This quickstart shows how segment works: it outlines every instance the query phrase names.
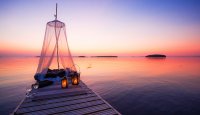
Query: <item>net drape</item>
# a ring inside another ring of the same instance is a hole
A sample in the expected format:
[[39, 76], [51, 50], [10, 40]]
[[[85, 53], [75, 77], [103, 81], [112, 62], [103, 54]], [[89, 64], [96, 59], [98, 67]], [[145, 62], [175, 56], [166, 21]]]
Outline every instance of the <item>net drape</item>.
[[[48, 69], [58, 69], [58, 60], [59, 62], [59, 69], [64, 69], [68, 68], [74, 71], [76, 71], [74, 64], [69, 48], [67, 40], [65, 24], [63, 22], [56, 20], [52, 21], [51, 21], [46, 24], [46, 29], [44, 38], [43, 45], [42, 49], [38, 66], [36, 74], [37, 73], [46, 74]], [[57, 55], [57, 49], [58, 51], [58, 58]]]

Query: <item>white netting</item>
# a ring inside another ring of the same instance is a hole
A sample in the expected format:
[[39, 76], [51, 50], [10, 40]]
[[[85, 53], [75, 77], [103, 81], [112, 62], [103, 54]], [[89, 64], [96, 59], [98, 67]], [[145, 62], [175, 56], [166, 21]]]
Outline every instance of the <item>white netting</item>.
[[[65, 25], [63, 22], [56, 20], [55, 20], [47, 23], [46, 28], [42, 49], [38, 66], [37, 71], [36, 73], [45, 74], [47, 73], [48, 69], [58, 69], [58, 62], [59, 64], [59, 69], [65, 69], [69, 68], [71, 70], [76, 71], [74, 64], [69, 48], [67, 41], [66, 30]], [[58, 53], [58, 57], [57, 55]]]

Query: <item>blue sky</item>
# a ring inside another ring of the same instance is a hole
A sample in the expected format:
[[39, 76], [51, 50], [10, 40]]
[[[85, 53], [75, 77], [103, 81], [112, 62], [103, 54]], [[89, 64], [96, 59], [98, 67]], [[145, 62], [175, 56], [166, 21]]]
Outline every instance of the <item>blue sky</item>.
[[41, 49], [45, 30], [46, 23], [54, 19], [53, 15], [55, 14], [55, 4], [58, 3], [58, 19], [66, 23], [69, 44], [73, 55], [130, 55], [145, 55], [149, 53], [164, 53], [170, 55], [200, 55], [200, 0], [98, 0], [100, 1], [94, 0], [0, 0], [0, 16], [1, 20], [0, 25], [0, 38], [1, 42], [0, 55], [38, 55]]

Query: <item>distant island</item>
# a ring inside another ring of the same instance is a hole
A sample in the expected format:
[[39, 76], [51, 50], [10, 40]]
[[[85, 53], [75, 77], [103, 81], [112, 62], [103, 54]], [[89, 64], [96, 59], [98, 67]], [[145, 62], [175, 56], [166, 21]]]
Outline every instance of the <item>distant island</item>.
[[93, 57], [100, 57], [101, 58], [102, 57], [111, 58], [115, 57], [116, 58], [119, 56], [90, 56]]
[[167, 55], [159, 54], [150, 54], [152, 55], [148, 55], [144, 57], [151, 57], [149, 58], [153, 57], [152, 58], [156, 57], [161, 58], [165, 58], [166, 56]]
[[85, 58], [87, 56], [79, 56], [77, 57]]

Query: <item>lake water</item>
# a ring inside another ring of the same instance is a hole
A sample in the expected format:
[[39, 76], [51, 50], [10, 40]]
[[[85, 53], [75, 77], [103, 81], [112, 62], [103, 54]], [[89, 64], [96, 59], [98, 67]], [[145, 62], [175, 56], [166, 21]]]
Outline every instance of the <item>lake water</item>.
[[[81, 70], [81, 78], [87, 85], [101, 96], [120, 112], [126, 115], [162, 115], [171, 115], [175, 114], [182, 115], [200, 115], [200, 57], [168, 57], [165, 59], [151, 59], [143, 57], [122, 57], [120, 58], [74, 58], [74, 62], [80, 66]], [[0, 58], [0, 114], [8, 114], [13, 111], [13, 110], [25, 96], [26, 91], [34, 81], [33, 77], [37, 68], [39, 58], [28, 57], [24, 58]]]

